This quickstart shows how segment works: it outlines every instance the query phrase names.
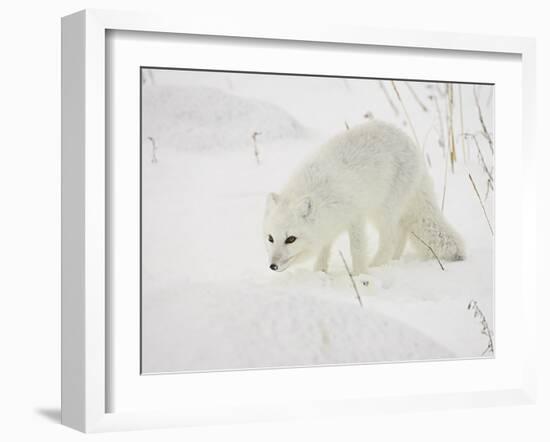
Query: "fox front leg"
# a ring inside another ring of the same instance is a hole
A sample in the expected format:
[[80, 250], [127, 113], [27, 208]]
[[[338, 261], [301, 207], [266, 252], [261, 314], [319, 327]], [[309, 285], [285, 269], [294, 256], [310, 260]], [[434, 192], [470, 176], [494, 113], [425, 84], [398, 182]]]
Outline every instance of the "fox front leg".
[[401, 244], [397, 244], [398, 241], [402, 242], [399, 237], [397, 223], [389, 216], [378, 223], [379, 235], [379, 248], [370, 265], [373, 266], [381, 266], [386, 264], [391, 260], [398, 248], [401, 248]]
[[352, 274], [357, 275], [362, 274], [367, 272], [367, 265], [366, 261], [367, 251], [367, 242], [365, 230], [365, 224], [364, 220], [359, 220], [350, 226], [349, 231], [350, 250], [352, 257]]
[[406, 228], [401, 225], [400, 225], [398, 229], [396, 247], [393, 255], [393, 259], [398, 261], [401, 257], [405, 249], [408, 237], [408, 233], [406, 229]]
[[320, 252], [316, 260], [314, 267], [314, 271], [316, 271], [327, 272], [331, 249], [331, 243], [329, 243], [323, 247]]

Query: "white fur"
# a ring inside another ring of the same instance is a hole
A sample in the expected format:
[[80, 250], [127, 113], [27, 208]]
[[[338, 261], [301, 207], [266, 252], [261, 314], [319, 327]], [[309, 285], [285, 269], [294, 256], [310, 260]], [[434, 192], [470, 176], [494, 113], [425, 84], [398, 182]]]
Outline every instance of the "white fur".
[[[410, 138], [402, 130], [377, 120], [368, 122], [337, 135], [322, 146], [293, 174], [280, 194], [268, 195], [264, 221], [264, 231], [269, 263], [277, 266], [279, 272], [294, 264], [316, 255], [315, 270], [327, 271], [331, 244], [343, 231], [349, 232], [353, 274], [365, 273], [367, 269], [367, 254], [366, 221], [372, 222], [379, 231], [379, 247], [371, 265], [383, 265], [391, 259], [399, 259], [409, 238], [422, 257], [433, 257], [432, 252], [411, 233], [416, 235], [429, 245], [440, 259], [453, 260], [465, 259], [462, 239], [445, 219], [435, 201], [433, 184], [421, 155]], [[298, 238], [291, 245], [284, 242], [290, 235]], [[274, 243], [268, 240], [270, 234]]]

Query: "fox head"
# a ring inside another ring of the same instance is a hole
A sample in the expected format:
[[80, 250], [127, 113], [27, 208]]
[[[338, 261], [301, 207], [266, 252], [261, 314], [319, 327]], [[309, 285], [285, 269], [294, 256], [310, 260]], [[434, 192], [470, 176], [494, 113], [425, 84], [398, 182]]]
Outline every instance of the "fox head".
[[270, 193], [267, 197], [264, 219], [264, 239], [268, 256], [268, 265], [271, 270], [281, 272], [285, 270], [292, 265], [308, 258], [313, 254], [315, 247], [315, 239], [312, 232], [315, 216], [315, 208], [309, 197], [300, 198], [296, 201], [291, 202], [274, 193]]

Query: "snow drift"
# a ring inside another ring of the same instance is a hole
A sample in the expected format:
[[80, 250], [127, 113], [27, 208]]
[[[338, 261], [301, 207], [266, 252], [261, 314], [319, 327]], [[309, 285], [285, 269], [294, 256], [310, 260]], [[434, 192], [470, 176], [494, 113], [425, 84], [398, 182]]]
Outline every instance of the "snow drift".
[[159, 147], [171, 147], [184, 151], [202, 151], [244, 147], [250, 144], [252, 135], [256, 132], [260, 134], [262, 142], [271, 142], [285, 138], [298, 138], [305, 134], [304, 128], [290, 115], [279, 107], [260, 100], [239, 97], [214, 88], [200, 87], [176, 87], [147, 85], [142, 89], [142, 129], [143, 143], [148, 143], [148, 137], [153, 137]]

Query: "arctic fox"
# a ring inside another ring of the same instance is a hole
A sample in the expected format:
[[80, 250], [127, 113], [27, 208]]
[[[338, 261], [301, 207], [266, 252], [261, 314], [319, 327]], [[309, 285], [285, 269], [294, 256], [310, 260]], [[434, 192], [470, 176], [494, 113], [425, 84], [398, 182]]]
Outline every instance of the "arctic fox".
[[442, 260], [463, 260], [465, 256], [462, 239], [446, 221], [435, 200], [433, 185], [422, 156], [410, 138], [402, 130], [381, 121], [373, 120], [335, 136], [317, 150], [292, 176], [280, 194], [270, 193], [267, 198], [264, 220], [264, 231], [269, 267], [275, 271], [283, 271], [294, 264], [316, 256], [314, 270], [327, 272], [331, 243], [342, 233], [348, 231], [353, 274], [367, 273], [367, 250], [366, 221], [373, 223], [379, 233], [379, 248], [370, 266], [383, 265], [391, 259], [399, 259], [409, 239], [419, 254], [426, 258], [433, 257], [431, 249]]

